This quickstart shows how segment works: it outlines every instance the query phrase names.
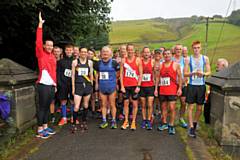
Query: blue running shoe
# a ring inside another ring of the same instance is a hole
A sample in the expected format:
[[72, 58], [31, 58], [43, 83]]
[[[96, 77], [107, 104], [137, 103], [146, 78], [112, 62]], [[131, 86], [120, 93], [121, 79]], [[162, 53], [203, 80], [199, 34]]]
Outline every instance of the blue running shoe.
[[52, 129], [48, 127], [49, 128], [47, 128], [43, 130], [49, 134], [49, 135], [53, 135], [57, 133]]
[[38, 131], [36, 137], [40, 138], [45, 139], [49, 138], [50, 136], [48, 133], [43, 130], [42, 131]]
[[176, 131], [175, 133], [175, 128], [173, 126], [169, 126], [168, 129], [169, 136], [170, 135], [175, 135]]
[[147, 130], [152, 130], [152, 125], [151, 121], [148, 120], [147, 123]]
[[167, 123], [163, 123], [165, 124], [159, 125], [158, 130], [161, 131], [169, 129], [168, 128], [168, 124]]
[[141, 126], [141, 128], [145, 129], [146, 127], [146, 120], [143, 120]]

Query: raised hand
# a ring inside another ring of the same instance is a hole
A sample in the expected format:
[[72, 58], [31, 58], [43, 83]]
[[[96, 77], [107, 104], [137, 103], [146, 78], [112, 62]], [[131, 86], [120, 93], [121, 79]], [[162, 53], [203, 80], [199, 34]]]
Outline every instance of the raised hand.
[[45, 21], [45, 20], [42, 19], [41, 12], [39, 12], [39, 25], [38, 23], [39, 28], [42, 28], [42, 26]]

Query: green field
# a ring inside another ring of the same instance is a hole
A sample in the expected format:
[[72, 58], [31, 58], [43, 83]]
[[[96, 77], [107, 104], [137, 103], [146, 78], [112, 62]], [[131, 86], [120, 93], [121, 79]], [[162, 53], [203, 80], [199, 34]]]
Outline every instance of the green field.
[[[158, 48], [162, 46], [169, 48], [175, 44], [180, 43], [186, 46], [190, 47], [193, 40], [200, 40], [203, 44], [204, 48], [205, 36], [205, 31], [206, 25], [203, 23], [195, 24], [186, 19], [159, 20], [155, 19], [150, 19], [148, 20], [122, 21], [114, 22], [112, 23], [110, 35], [110, 43], [115, 47], [122, 43], [132, 42], [136, 44], [140, 48], [147, 45], [152, 49]], [[216, 59], [221, 57], [228, 59], [232, 64], [240, 59], [240, 27], [226, 23], [223, 29], [222, 36], [216, 49], [217, 40], [223, 23], [209, 23], [208, 50], [207, 54], [211, 60], [215, 49], [215, 55], [213, 61], [215, 64]]]

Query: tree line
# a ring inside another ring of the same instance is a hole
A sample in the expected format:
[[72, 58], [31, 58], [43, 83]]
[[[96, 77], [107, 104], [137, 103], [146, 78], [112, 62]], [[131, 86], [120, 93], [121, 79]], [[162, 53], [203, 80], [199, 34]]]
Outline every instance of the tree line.
[[99, 48], [108, 43], [108, 39], [109, 25], [111, 21], [109, 14], [111, 10], [110, 5], [112, 1], [106, 0], [30, 0], [26, 1], [20, 0], [1, 0], [0, 5], [0, 17], [1, 21], [0, 26], [0, 52], [1, 57], [9, 58], [28, 67], [35, 69], [37, 65], [34, 52], [35, 52], [35, 34], [38, 21], [38, 13], [41, 11], [45, 20], [46, 20], [44, 27], [44, 38], [48, 38], [53, 39], [56, 44], [61, 46], [67, 43], [74, 43], [78, 45], [83, 45], [89, 47]]

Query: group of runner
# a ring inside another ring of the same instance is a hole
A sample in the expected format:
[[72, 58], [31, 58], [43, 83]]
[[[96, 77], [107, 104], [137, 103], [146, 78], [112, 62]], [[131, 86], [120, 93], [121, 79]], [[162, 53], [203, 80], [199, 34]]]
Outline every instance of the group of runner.
[[[39, 24], [37, 29], [36, 42], [36, 56], [38, 60], [39, 70], [39, 75], [37, 83], [37, 88], [39, 96], [39, 105], [37, 111], [38, 129], [36, 137], [47, 138], [56, 132], [48, 126], [48, 112], [54, 113], [54, 97], [56, 92], [61, 105], [61, 118], [57, 125], [61, 126], [67, 124], [67, 102], [69, 102], [71, 115], [72, 132], [77, 131], [77, 124], [81, 130], [88, 130], [87, 120], [88, 110], [90, 103], [93, 113], [96, 111], [95, 104], [95, 97], [98, 97], [102, 116], [102, 121], [99, 127], [104, 128], [108, 127], [109, 123], [107, 117], [109, 110], [111, 113], [111, 120], [110, 127], [114, 129], [118, 128], [117, 123], [117, 105], [120, 110], [119, 118], [124, 120], [121, 129], [125, 130], [130, 127], [131, 130], [136, 130], [137, 126], [137, 115], [139, 107], [141, 104], [142, 116], [142, 120], [141, 127], [152, 131], [153, 125], [154, 103], [161, 116], [161, 121], [158, 127], [160, 131], [167, 130], [170, 135], [175, 135], [176, 102], [179, 97], [181, 103], [179, 121], [182, 127], [189, 129], [188, 135], [192, 137], [196, 137], [196, 129], [205, 99], [206, 88], [204, 79], [211, 74], [209, 61], [208, 57], [201, 54], [201, 44], [199, 40], [192, 43], [193, 54], [188, 57], [187, 48], [179, 44], [175, 45], [172, 50], [162, 47], [151, 52], [149, 47], [144, 47], [140, 53], [136, 53], [133, 44], [122, 45], [117, 52], [113, 54], [110, 46], [105, 46], [101, 49], [99, 57], [94, 56], [95, 52], [84, 47], [79, 47], [71, 45], [66, 45], [64, 51], [64, 55], [61, 59], [61, 49], [58, 47], [53, 47], [53, 40], [46, 40], [43, 45], [42, 36], [42, 27], [44, 22], [41, 17], [41, 13], [39, 13]], [[184, 121], [186, 106], [188, 103], [188, 124]], [[196, 104], [196, 112], [193, 119], [194, 104]], [[79, 111], [81, 108], [81, 120], [79, 117]]]

